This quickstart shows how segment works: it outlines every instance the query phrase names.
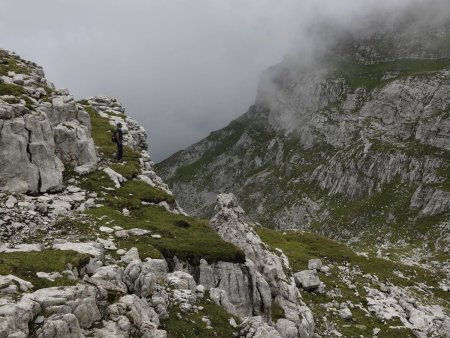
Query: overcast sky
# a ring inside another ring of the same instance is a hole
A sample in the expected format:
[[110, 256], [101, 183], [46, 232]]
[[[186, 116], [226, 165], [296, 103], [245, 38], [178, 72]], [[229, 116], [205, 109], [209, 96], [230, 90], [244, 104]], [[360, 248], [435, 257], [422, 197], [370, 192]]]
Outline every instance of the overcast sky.
[[234, 118], [244, 113], [254, 100], [259, 76], [264, 69], [281, 61], [286, 52], [294, 46], [301, 46], [306, 26], [319, 20], [328, 17], [348, 23], [377, 6], [393, 6], [410, 0], [182, 0], [0, 0], [0, 47], [11, 50], [43, 66], [47, 76], [59, 88], [69, 88], [76, 99], [101, 94], [117, 97], [124, 105], [128, 114], [143, 124], [149, 134], [150, 148], [153, 160], [158, 161], [208, 135], [211, 131], [221, 128]]

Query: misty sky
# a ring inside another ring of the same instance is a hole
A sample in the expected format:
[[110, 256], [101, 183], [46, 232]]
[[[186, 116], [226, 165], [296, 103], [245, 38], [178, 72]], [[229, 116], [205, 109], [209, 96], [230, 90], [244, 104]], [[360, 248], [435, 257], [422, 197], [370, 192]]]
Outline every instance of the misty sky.
[[11, 50], [43, 66], [47, 76], [59, 88], [68, 88], [77, 99], [98, 94], [104, 94], [118, 98], [127, 109], [128, 114], [143, 124], [149, 134], [151, 155], [154, 161], [158, 161], [208, 135], [211, 131], [221, 128], [234, 118], [244, 113], [254, 100], [259, 76], [264, 69], [281, 61], [284, 55], [294, 47], [301, 49], [306, 40], [305, 32], [310, 23], [329, 18], [348, 24], [368, 13], [376, 6], [396, 6], [409, 0], [155, 0], [0, 0], [0, 48]]

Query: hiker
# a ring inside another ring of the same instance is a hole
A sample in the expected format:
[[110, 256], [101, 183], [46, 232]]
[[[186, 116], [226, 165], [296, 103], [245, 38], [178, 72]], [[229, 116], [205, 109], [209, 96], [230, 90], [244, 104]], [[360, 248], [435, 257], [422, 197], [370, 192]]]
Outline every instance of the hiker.
[[123, 137], [122, 124], [118, 122], [116, 130], [113, 132], [112, 139], [117, 145], [117, 159], [118, 161], [122, 161], [123, 151]]

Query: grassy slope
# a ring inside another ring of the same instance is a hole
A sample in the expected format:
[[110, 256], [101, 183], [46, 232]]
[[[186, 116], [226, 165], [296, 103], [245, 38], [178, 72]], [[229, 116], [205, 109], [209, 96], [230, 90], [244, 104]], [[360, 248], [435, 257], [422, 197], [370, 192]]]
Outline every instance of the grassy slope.
[[[141, 258], [150, 257], [155, 258], [176, 256], [197, 265], [201, 257], [210, 262], [221, 261], [245, 262], [244, 253], [233, 245], [223, 241], [208, 225], [208, 221], [171, 213], [156, 205], [143, 205], [143, 203], [158, 203], [165, 200], [169, 205], [175, 203], [174, 198], [162, 190], [133, 179], [140, 173], [140, 154], [125, 146], [124, 163], [115, 163], [116, 146], [111, 141], [110, 131], [111, 127], [107, 119], [103, 118], [91, 107], [85, 106], [91, 117], [93, 137], [104, 164], [109, 163], [112, 168], [129, 180], [119, 189], [115, 189], [107, 174], [99, 170], [84, 176], [77, 176], [71, 168], [65, 168], [65, 181], [76, 177], [82, 188], [103, 198], [103, 207], [91, 209], [72, 218], [62, 217], [54, 226], [61, 236], [83, 241], [91, 241], [99, 237], [108, 238], [97, 229], [102, 225], [109, 226], [119, 225], [125, 229], [140, 228], [151, 230], [153, 234], [159, 234], [163, 237], [158, 240], [149, 236], [131, 237], [124, 239], [116, 239], [115, 243], [120, 248], [127, 249], [138, 247]], [[41, 252], [19, 253], [0, 253], [0, 274], [13, 274], [31, 282], [38, 288], [59, 285], [70, 285], [74, 282], [62, 277], [53, 282], [37, 278], [36, 272], [59, 272], [67, 269], [67, 262], [77, 267], [88, 257], [71, 251], [61, 251], [45, 250]], [[28, 239], [30, 243], [38, 241], [46, 234], [38, 234], [37, 237]], [[127, 208], [132, 212], [130, 217], [124, 216], [121, 212], [123, 208]]]
[[[105, 237], [98, 233], [98, 226], [120, 226], [125, 229], [138, 228], [149, 230], [154, 234], [162, 235], [162, 239], [155, 239], [148, 235], [123, 239], [116, 238], [115, 243], [119, 248], [128, 249], [132, 247], [137, 247], [141, 258], [149, 257], [156, 258], [164, 257], [170, 259], [175, 256], [196, 265], [202, 258], [210, 262], [220, 261], [245, 262], [245, 256], [243, 252], [233, 245], [222, 240], [208, 225], [208, 221], [171, 213], [167, 211], [162, 207], [154, 205], [143, 205], [142, 202], [153, 203], [164, 201], [170, 204], [176, 203], [174, 198], [160, 189], [149, 186], [144, 183], [132, 179], [139, 173], [138, 154], [126, 147], [124, 153], [125, 164], [112, 164], [111, 167], [129, 180], [121, 188], [112, 190], [112, 183], [105, 173], [98, 171], [79, 178], [82, 187], [91, 192], [95, 192], [104, 198], [104, 206], [88, 210], [84, 219], [68, 220], [61, 220], [65, 228], [69, 227], [75, 230], [80, 235], [91, 239], [96, 236]], [[197, 313], [183, 314], [177, 305], [172, 305], [169, 310], [170, 314], [169, 318], [162, 322], [162, 326], [168, 333], [168, 337], [234, 337], [234, 330], [229, 323], [229, 318], [233, 317], [206, 297], [196, 304], [204, 308]], [[91, 117], [92, 125], [92, 135], [97, 146], [102, 154], [103, 158], [110, 162], [114, 160], [115, 147], [110, 140], [110, 127], [108, 121], [97, 114], [92, 108], [85, 106]], [[202, 319], [206, 315], [211, 321], [212, 329], [208, 329]], [[124, 207], [131, 211], [130, 217], [125, 216], [120, 212]]]
[[[336, 324], [340, 332], [347, 337], [357, 337], [361, 335], [371, 335], [373, 329], [378, 327], [383, 329], [378, 337], [414, 337], [409, 329], [393, 329], [388, 327], [400, 325], [397, 319], [384, 323], [372, 315], [368, 315], [363, 311], [356, 308], [352, 311], [354, 318], [350, 321], [343, 320], [338, 316], [327, 313], [323, 305], [335, 300], [339, 303], [349, 300], [354, 304], [366, 305], [366, 291], [363, 286], [368, 284], [374, 288], [380, 288], [361, 276], [367, 273], [378, 277], [379, 281], [387, 285], [393, 284], [404, 287], [415, 293], [416, 297], [426, 303], [435, 303], [440, 304], [450, 310], [450, 304], [448, 300], [448, 295], [437, 287], [442, 275], [419, 268], [412, 267], [379, 258], [359, 256], [349, 248], [344, 245], [313, 233], [288, 232], [284, 234], [273, 230], [257, 228], [257, 232], [270, 247], [282, 249], [289, 258], [293, 272], [307, 269], [308, 259], [319, 258], [331, 268], [329, 275], [320, 274], [320, 279], [326, 284], [326, 291], [335, 290], [340, 290], [339, 297], [331, 298], [325, 294], [318, 294], [303, 292], [302, 295], [305, 301], [314, 312], [319, 330], [323, 330], [325, 326], [323, 317]], [[352, 276], [352, 283], [356, 285], [356, 290], [351, 290], [343, 281], [338, 266], [356, 267], [362, 273]], [[420, 293], [415, 287], [419, 281], [431, 286], [431, 294]], [[402, 272], [404, 278], [399, 277], [394, 271]]]
[[[226, 261], [241, 262], [245, 260], [243, 252], [233, 245], [224, 241], [212, 230], [208, 226], [207, 221], [168, 212], [162, 207], [151, 205], [143, 205], [142, 202], [151, 203], [158, 203], [164, 201], [170, 204], [176, 203], [174, 198], [162, 190], [133, 179], [139, 172], [139, 154], [125, 146], [124, 157], [125, 163], [114, 163], [111, 167], [129, 179], [121, 188], [112, 190], [113, 186], [112, 182], [104, 172], [98, 171], [78, 178], [82, 187], [91, 192], [95, 192], [104, 198], [103, 207], [92, 209], [86, 212], [88, 220], [73, 220], [73, 228], [90, 236], [94, 236], [98, 233], [97, 229], [102, 225], [110, 226], [117, 225], [126, 229], [139, 228], [150, 230], [155, 234], [159, 234], [163, 237], [158, 240], [149, 236], [133, 237], [126, 239], [115, 239], [118, 246], [127, 249], [133, 246], [138, 247], [142, 257], [158, 257], [162, 256], [169, 258], [176, 256], [180, 259], [185, 259], [196, 265], [202, 257], [210, 262], [222, 260]], [[104, 161], [114, 162], [115, 145], [111, 142], [110, 133], [111, 126], [106, 118], [102, 118], [96, 111], [88, 106], [84, 106], [91, 116], [92, 130], [92, 135]], [[124, 207], [131, 211], [130, 217], [123, 216], [121, 212]], [[183, 223], [184, 227], [178, 225]]]
[[[226, 152], [239, 140], [243, 132], [248, 125], [249, 119], [244, 115], [236, 119], [223, 129], [219, 131], [213, 132], [206, 138], [214, 144], [214, 147], [208, 150], [196, 161], [178, 169], [175, 173], [174, 176], [167, 180], [167, 183], [178, 181], [188, 181], [203, 172], [198, 169], [203, 169], [209, 165], [217, 156]], [[172, 163], [176, 163], [177, 154], [170, 158], [162, 162], [161, 165], [157, 165], [157, 169], [160, 168], [163, 170], [164, 166], [170, 166]]]
[[[336, 66], [331, 74], [333, 77], [344, 78], [347, 84], [353, 89], [365, 87], [370, 90], [385, 85], [390, 82], [397, 79], [412, 76], [428, 75], [431, 73], [450, 68], [450, 60], [428, 60], [404, 59], [369, 65], [362, 65], [355, 62], [347, 63], [342, 63]], [[385, 75], [390, 75], [389, 78], [384, 78]]]

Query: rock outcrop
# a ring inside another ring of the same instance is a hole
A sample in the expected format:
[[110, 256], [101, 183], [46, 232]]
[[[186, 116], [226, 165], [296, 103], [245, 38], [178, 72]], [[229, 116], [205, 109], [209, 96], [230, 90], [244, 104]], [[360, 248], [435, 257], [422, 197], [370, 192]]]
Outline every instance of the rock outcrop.
[[[232, 243], [244, 251], [246, 258], [245, 264], [239, 264], [227, 262], [219, 262], [210, 264], [205, 260], [201, 260], [199, 268], [178, 262], [175, 269], [191, 272], [196, 278], [199, 284], [205, 287], [210, 293], [213, 300], [229, 312], [246, 318], [242, 327], [242, 334], [253, 327], [258, 327], [260, 322], [266, 323], [256, 330], [251, 332], [257, 337], [264, 337], [275, 331], [281, 337], [312, 337], [314, 333], [314, 321], [312, 312], [302, 300], [300, 292], [291, 273], [284, 273], [290, 271], [288, 258], [281, 253], [273, 253], [245, 221], [244, 211], [238, 204], [233, 194], [220, 194], [217, 199], [216, 214], [212, 219], [210, 225], [225, 241]], [[275, 305], [282, 309], [284, 316], [273, 323], [272, 318], [272, 310]]]
[[55, 90], [54, 85], [45, 79], [43, 69], [33, 63], [21, 59], [13, 54], [0, 49], [0, 63], [14, 64], [17, 72], [11, 71], [0, 75], [0, 191], [39, 193], [59, 191], [62, 187], [62, 175], [65, 165], [76, 167], [86, 167], [91, 170], [96, 167], [97, 157], [93, 141], [90, 135], [90, 121], [88, 113], [79, 108], [74, 100], [67, 90]]

